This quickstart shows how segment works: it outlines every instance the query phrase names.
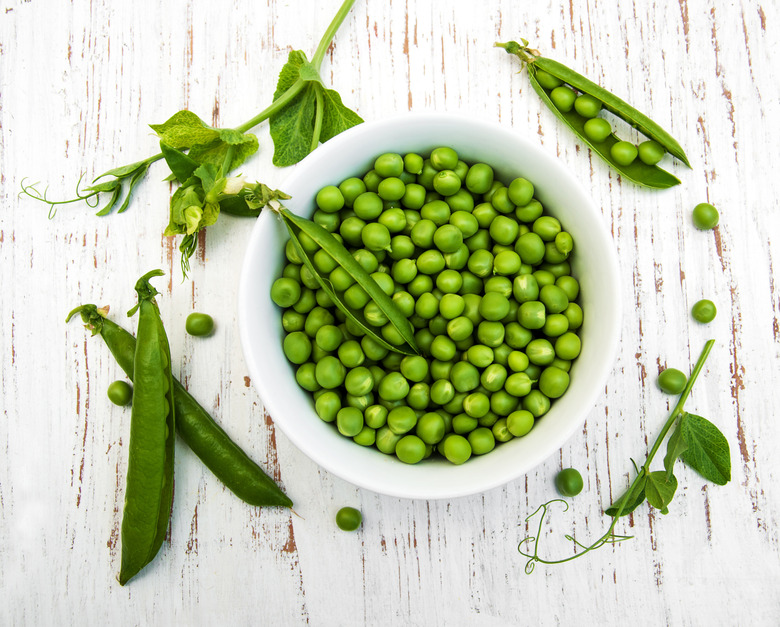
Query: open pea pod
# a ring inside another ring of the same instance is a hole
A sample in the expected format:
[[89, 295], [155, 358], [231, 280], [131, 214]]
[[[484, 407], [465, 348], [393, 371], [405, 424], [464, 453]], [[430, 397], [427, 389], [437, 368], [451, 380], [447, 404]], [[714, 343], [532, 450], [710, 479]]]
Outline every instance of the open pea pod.
[[[283, 219], [298, 253], [305, 264], [337, 307], [357, 325], [370, 338], [389, 350], [407, 355], [420, 354], [408, 319], [400, 311], [392, 300], [379, 286], [376, 282], [354, 258], [345, 247], [320, 225], [299, 216], [282, 207], [279, 213]], [[331, 282], [318, 271], [300, 242], [298, 236], [301, 231], [310, 237], [344, 269], [370, 297], [397, 330], [406, 343], [407, 347], [390, 344], [367, 323], [361, 313], [350, 308], [336, 292], [333, 288]]]
[[550, 97], [550, 91], [541, 86], [536, 76], [537, 71], [542, 70], [562, 81], [581, 93], [588, 94], [603, 103], [604, 108], [623, 120], [660, 145], [670, 154], [690, 167], [687, 157], [678, 142], [666, 131], [648, 117], [623, 100], [580, 74], [556, 61], [540, 56], [538, 52], [527, 47], [527, 42], [523, 39], [523, 45], [513, 42], [495, 45], [517, 56], [527, 65], [530, 82], [533, 88], [555, 115], [571, 128], [574, 133], [597, 154], [627, 179], [644, 186], [659, 189], [671, 187], [680, 183], [679, 179], [655, 165], [649, 165], [637, 160], [628, 165], [621, 165], [612, 158], [611, 147], [621, 140], [612, 133], [602, 142], [596, 143], [588, 138], [584, 130], [584, 125], [587, 120], [574, 111], [564, 112], [557, 108]]
[[586, 136], [584, 129], [584, 125], [587, 120], [574, 111], [564, 112], [557, 108], [550, 98], [549, 93], [537, 81], [535, 75], [536, 70], [530, 64], [528, 68], [531, 85], [555, 115], [571, 128], [582, 142], [586, 143], [590, 148], [594, 152], [607, 162], [624, 177], [640, 185], [657, 189], [664, 189], [680, 184], [680, 180], [668, 172], [654, 165], [648, 165], [638, 159], [628, 165], [622, 165], [616, 162], [612, 156], [611, 151], [612, 146], [621, 141], [613, 132], [603, 142], [595, 143]]

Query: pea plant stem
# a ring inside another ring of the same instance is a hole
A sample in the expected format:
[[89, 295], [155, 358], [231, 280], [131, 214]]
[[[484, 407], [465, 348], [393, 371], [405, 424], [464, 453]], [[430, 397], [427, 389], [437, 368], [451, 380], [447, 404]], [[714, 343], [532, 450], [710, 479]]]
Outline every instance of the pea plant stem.
[[354, 4], [355, 0], [345, 0], [322, 37], [312, 59], [312, 63], [318, 71], [320, 66], [333, 38]]
[[[627, 539], [630, 536], [614, 536], [614, 529], [625, 508], [632, 503], [636, 495], [640, 492], [643, 479], [650, 473], [650, 465], [669, 431], [684, 410], [684, 406], [716, 340], [707, 341], [675, 406], [647, 455], [646, 461], [639, 470], [624, 496], [620, 498], [616, 511], [612, 517], [612, 521], [606, 532], [591, 545], [584, 545], [578, 542], [570, 535], [566, 535], [567, 539], [572, 540], [582, 551], [566, 558], [555, 560], [549, 560], [538, 557], [538, 546], [547, 507], [550, 503], [560, 501], [564, 503], [568, 510], [568, 504], [559, 498], [544, 504], [525, 520], [528, 520], [541, 510], [542, 512], [536, 537], [529, 537], [520, 542], [518, 549], [522, 555], [529, 558], [526, 568], [527, 573], [532, 572], [534, 564], [538, 562], [545, 564], [556, 564], [568, 562], [581, 557], [609, 542], [613, 543]], [[534, 540], [534, 554], [526, 553], [520, 548], [527, 541]]]

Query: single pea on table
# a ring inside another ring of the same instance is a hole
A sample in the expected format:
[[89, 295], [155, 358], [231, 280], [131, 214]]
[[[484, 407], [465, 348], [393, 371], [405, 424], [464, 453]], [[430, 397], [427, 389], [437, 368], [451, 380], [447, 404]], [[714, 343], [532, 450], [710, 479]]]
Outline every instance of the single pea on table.
[[557, 218], [546, 214], [532, 182], [520, 176], [504, 184], [488, 163], [468, 163], [450, 147], [437, 147], [429, 155], [386, 153], [378, 156], [369, 172], [320, 189], [311, 223], [299, 217], [285, 249], [286, 265], [271, 289], [271, 299], [282, 309], [283, 349], [301, 387], [312, 395], [317, 416], [359, 445], [372, 447], [409, 465], [437, 456], [457, 465], [492, 451], [505, 442], [525, 436], [569, 387], [571, 367], [582, 349], [579, 331], [583, 323], [579, 282], [572, 274], [570, 261], [577, 244]]

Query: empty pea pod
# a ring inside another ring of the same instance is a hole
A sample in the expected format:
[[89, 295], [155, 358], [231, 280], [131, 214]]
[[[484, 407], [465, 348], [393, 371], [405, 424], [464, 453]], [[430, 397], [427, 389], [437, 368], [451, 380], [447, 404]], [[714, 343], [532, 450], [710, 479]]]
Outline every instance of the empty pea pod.
[[531, 85], [549, 108], [586, 144], [624, 177], [639, 185], [659, 189], [669, 188], [680, 183], [679, 179], [655, 165], [636, 158], [625, 164], [626, 159], [615, 159], [612, 148], [621, 141], [614, 133], [594, 133], [591, 129], [593, 117], [585, 117], [576, 109], [557, 106], [555, 102], [561, 98], [552, 98], [552, 92], [562, 84], [566, 84], [581, 94], [601, 103], [604, 109], [625, 121], [674, 157], [690, 167], [688, 160], [682, 148], [676, 140], [656, 123], [623, 100], [576, 72], [556, 61], [540, 56], [539, 52], [528, 48], [528, 42], [523, 39], [522, 44], [512, 41], [495, 45], [518, 57], [526, 65]]

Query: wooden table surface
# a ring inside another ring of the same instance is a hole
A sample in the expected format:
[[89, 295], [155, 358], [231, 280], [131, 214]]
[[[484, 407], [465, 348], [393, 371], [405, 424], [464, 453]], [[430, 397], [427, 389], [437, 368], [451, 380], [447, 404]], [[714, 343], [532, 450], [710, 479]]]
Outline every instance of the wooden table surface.
[[[776, 625], [780, 620], [779, 498], [773, 482], [780, 479], [780, 336], [779, 83], [774, 61], [780, 42], [780, 14], [776, 2], [702, 0], [429, 2], [358, 0], [325, 59], [322, 75], [366, 121], [411, 110], [459, 112], [505, 125], [555, 155], [590, 192], [613, 236], [620, 263], [621, 295], [625, 305], [619, 352], [602, 395], [581, 430], [536, 470], [502, 488], [452, 501], [414, 501], [382, 496], [354, 487], [316, 466], [275, 429], [247, 375], [236, 326], [236, 285], [252, 221], [226, 218], [208, 229], [189, 278], [182, 283], [176, 242], [162, 236], [171, 191], [161, 167], [153, 168], [127, 213], [100, 218], [82, 204], [65, 205], [51, 221], [44, 206], [17, 195], [24, 176], [49, 183], [51, 196], [70, 195], [81, 172], [89, 176], [158, 151], [147, 123], [158, 123], [185, 107], [217, 126], [236, 126], [268, 105], [289, 49], [313, 52], [338, 3], [305, 1], [157, 2], [4, 0], [0, 12], [0, 239], [2, 374], [0, 443], [0, 624], [523, 625], [527, 624]], [[282, 483], [298, 511], [250, 508], [227, 491], [180, 441], [177, 446], [175, 499], [170, 537], [150, 567], [125, 589], [116, 583], [129, 413], [108, 403], [104, 389], [122, 375], [104, 345], [64, 315], [80, 303], [109, 304], [117, 321], [132, 304], [134, 279], [155, 266], [168, 273], [160, 303], [180, 378], [242, 446]], [[655, 388], [655, 375], [666, 365], [689, 369], [710, 336], [718, 342], [687, 406], [717, 423], [730, 442], [733, 480], [725, 487], [713, 486], [689, 469], [679, 469], [680, 487], [666, 517], [644, 505], [616, 529], [636, 538], [561, 567], [539, 567], [528, 577], [517, 548], [534, 507], [554, 496], [553, 477], [562, 466], [581, 469], [586, 487], [567, 514], [556, 513], [545, 530], [546, 551], [559, 556], [572, 550], [563, 535], [573, 530], [581, 541], [600, 536], [608, 520], [601, 510], [628, 485], [632, 459], [641, 460], [660, 429], [673, 401]], [[622, 180], [577, 142], [533, 93], [517, 62], [491, 44], [520, 37], [622, 96], [670, 131], [687, 150], [693, 170], [668, 162], [684, 184], [667, 191], [649, 191]], [[279, 188], [292, 170], [274, 168], [266, 125], [259, 127], [260, 153], [243, 168], [247, 175]], [[219, 326], [209, 340], [184, 336], [184, 319], [193, 309], [210, 312]], [[691, 223], [691, 208], [706, 200], [721, 209], [720, 227], [698, 232]], [[332, 518], [343, 504], [361, 508], [366, 522], [356, 535], [338, 531]], [[687, 311], [702, 296], [716, 301], [719, 315], [708, 327], [695, 323]]]

